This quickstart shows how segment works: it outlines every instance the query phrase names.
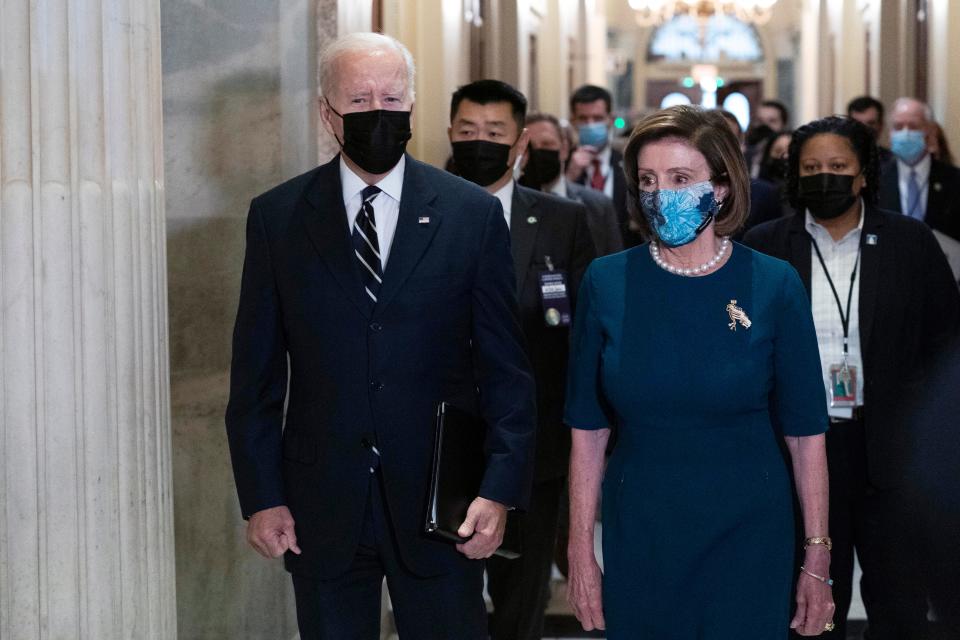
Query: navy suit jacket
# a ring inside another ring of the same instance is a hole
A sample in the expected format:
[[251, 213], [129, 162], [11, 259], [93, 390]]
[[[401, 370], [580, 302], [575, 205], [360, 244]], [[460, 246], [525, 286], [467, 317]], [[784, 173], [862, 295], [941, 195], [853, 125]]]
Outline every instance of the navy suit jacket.
[[587, 221], [585, 207], [577, 202], [515, 185], [512, 198], [510, 233], [522, 328], [527, 342], [527, 352], [533, 368], [537, 395], [538, 426], [535, 465], [535, 481], [539, 482], [566, 476], [569, 463], [570, 431], [562, 422], [570, 337], [568, 327], [549, 327], [545, 321], [539, 279], [540, 274], [548, 270], [547, 257], [555, 269], [566, 272], [571, 311], [575, 311], [576, 299], [584, 272], [596, 254]]
[[510, 506], [527, 507], [533, 470], [535, 426], [534, 386], [520, 331], [508, 230], [499, 201], [475, 185], [407, 157], [398, 222], [377, 304], [369, 308], [352, 246], [343, 202], [338, 158], [255, 198], [250, 207], [240, 300], [234, 332], [230, 398], [225, 419], [242, 515], [284, 504], [292, 511], [302, 556], [287, 552], [285, 563], [289, 571], [325, 578], [342, 573], [353, 559], [361, 531], [371, 477], [371, 442], [378, 447], [386, 501], [403, 562], [418, 575], [439, 575], [469, 561], [449, 544], [422, 536], [438, 402], [448, 400], [483, 417], [489, 428], [483, 454], [488, 464], [479, 495]]
[[[925, 222], [931, 227], [955, 239], [960, 241], [960, 169], [934, 159], [931, 164], [928, 186]], [[881, 174], [878, 192], [878, 204], [880, 208], [903, 214], [899, 184], [899, 165], [895, 157], [881, 165]]]

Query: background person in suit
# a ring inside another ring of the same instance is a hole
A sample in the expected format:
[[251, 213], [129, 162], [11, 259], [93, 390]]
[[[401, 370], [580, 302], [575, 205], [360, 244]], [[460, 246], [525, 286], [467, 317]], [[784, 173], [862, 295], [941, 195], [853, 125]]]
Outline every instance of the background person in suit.
[[895, 158], [883, 165], [879, 195], [879, 207], [901, 213], [925, 222], [930, 227], [960, 241], [960, 169], [931, 158], [926, 145], [926, 137], [933, 115], [928, 105], [914, 98], [899, 98], [894, 104], [891, 114], [891, 147]]
[[[734, 234], [735, 239], [741, 237], [745, 231], [761, 223], [778, 218], [783, 214], [780, 191], [777, 185], [761, 178], [750, 178], [750, 203], [749, 216], [741, 229]], [[730, 112], [724, 109], [716, 109], [715, 111], [723, 116], [729, 127], [736, 137], [741, 148], [743, 148], [744, 134], [736, 117]]]
[[[586, 209], [579, 203], [516, 185], [513, 169], [528, 148], [524, 120], [527, 103], [525, 97], [510, 85], [496, 80], [481, 80], [462, 87], [452, 95], [450, 136], [456, 167], [461, 174], [496, 196], [502, 204], [510, 232], [520, 316], [536, 384], [538, 420], [535, 473], [530, 509], [518, 519], [521, 557], [515, 560], [492, 558], [487, 562], [489, 591], [494, 607], [491, 630], [494, 640], [533, 640], [541, 637], [547, 602], [561, 493], [565, 483], [570, 446], [569, 435], [562, 423], [570, 324], [582, 275], [596, 253], [588, 230]], [[566, 291], [562, 302], [543, 297], [544, 276], [561, 277]]]
[[523, 186], [580, 202], [586, 207], [588, 227], [598, 256], [614, 253], [624, 249], [616, 213], [611, 199], [599, 192], [577, 183], [567, 181], [563, 171], [569, 156], [570, 148], [559, 121], [551, 114], [535, 113], [527, 115], [526, 124], [530, 142], [521, 167], [523, 173], [518, 182]]
[[[226, 424], [236, 483], [250, 543], [267, 558], [285, 554], [285, 566], [293, 575], [301, 638], [378, 638], [382, 581], [387, 580], [401, 638], [487, 638], [487, 622], [482, 596], [483, 562], [501, 543], [508, 507], [527, 507], [532, 476], [535, 415], [533, 384], [519, 326], [508, 234], [499, 201], [475, 186], [404, 155], [413, 100], [414, 68], [410, 53], [396, 40], [379, 34], [359, 33], [336, 39], [321, 56], [321, 121], [342, 146], [339, 157], [254, 199], [250, 209], [240, 301], [234, 333], [230, 396]], [[471, 541], [457, 546], [423, 536], [437, 403], [446, 400], [479, 414], [488, 425], [485, 478], [459, 533]]]
[[[826, 442], [830, 482], [830, 528], [833, 541], [831, 572], [835, 580], [836, 628], [827, 637], [846, 638], [846, 621], [852, 590], [854, 550], [863, 569], [861, 589], [868, 616], [870, 639], [927, 638], [927, 600], [923, 590], [909, 588], [919, 583], [917, 548], [904, 515], [907, 458], [913, 439], [908, 421], [900, 419], [904, 402], [925, 386], [925, 378], [935, 357], [941, 354], [957, 331], [960, 297], [945, 259], [929, 229], [917, 220], [876, 208], [877, 154], [873, 134], [862, 124], [849, 118], [831, 117], [809, 123], [796, 131], [788, 154], [788, 195], [798, 214], [758, 226], [747, 233], [743, 242], [760, 251], [788, 261], [797, 269], [811, 299], [831, 423]], [[830, 393], [842, 376], [844, 364], [854, 375], [849, 399]]]
[[610, 146], [611, 130], [613, 123], [611, 93], [604, 88], [593, 85], [582, 85], [570, 97], [570, 121], [577, 133], [578, 145], [568, 160], [565, 174], [568, 181], [580, 184], [601, 192], [612, 199], [618, 216], [624, 246], [629, 248], [643, 241], [640, 236], [630, 229], [626, 198], [626, 183], [622, 168], [622, 155]]
[[867, 126], [874, 135], [874, 139], [878, 144], [878, 154], [880, 162], [884, 163], [892, 159], [893, 155], [889, 148], [881, 146], [879, 142], [884, 130], [884, 104], [872, 96], [864, 95], [852, 99], [847, 106], [847, 116], [856, 120]]

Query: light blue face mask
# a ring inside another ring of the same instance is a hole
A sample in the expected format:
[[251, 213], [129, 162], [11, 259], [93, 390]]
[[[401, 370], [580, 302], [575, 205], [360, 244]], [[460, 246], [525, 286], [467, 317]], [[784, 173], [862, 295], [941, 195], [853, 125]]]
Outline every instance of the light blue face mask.
[[719, 208], [714, 196], [714, 189], [711, 181], [705, 181], [677, 190], [660, 189], [650, 192], [640, 192], [638, 199], [639, 207], [656, 235], [663, 244], [669, 247], [682, 246], [694, 240], [709, 224], [716, 214]]
[[594, 147], [599, 150], [606, 145], [608, 140], [608, 125], [604, 122], [594, 122], [578, 126], [578, 136], [580, 144]]
[[891, 152], [901, 160], [908, 165], [913, 166], [922, 159], [926, 152], [926, 146], [925, 135], [923, 131], [911, 129], [902, 129], [891, 133]]

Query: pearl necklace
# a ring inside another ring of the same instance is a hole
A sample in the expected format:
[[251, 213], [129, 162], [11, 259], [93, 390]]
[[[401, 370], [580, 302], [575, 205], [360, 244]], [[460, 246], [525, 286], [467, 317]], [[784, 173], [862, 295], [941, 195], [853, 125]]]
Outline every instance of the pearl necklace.
[[655, 263], [661, 268], [669, 272], [679, 275], [688, 277], [703, 274], [709, 271], [721, 261], [726, 253], [730, 245], [730, 239], [724, 236], [721, 240], [719, 249], [712, 259], [694, 268], [683, 268], [674, 266], [666, 262], [660, 255], [660, 249], [656, 241], [651, 241], [649, 247], [650, 253]]

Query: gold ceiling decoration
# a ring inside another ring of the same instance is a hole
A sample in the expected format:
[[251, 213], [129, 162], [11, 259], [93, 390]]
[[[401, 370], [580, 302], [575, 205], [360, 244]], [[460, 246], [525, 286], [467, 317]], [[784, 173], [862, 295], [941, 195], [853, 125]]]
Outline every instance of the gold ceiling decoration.
[[753, 24], [763, 24], [769, 20], [777, 0], [629, 0], [629, 5], [635, 11], [637, 23], [643, 26], [655, 26], [681, 15], [688, 15], [704, 22], [719, 14], [725, 14]]

